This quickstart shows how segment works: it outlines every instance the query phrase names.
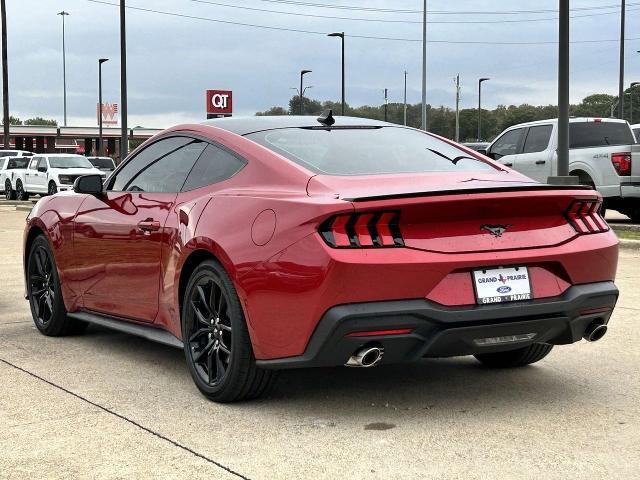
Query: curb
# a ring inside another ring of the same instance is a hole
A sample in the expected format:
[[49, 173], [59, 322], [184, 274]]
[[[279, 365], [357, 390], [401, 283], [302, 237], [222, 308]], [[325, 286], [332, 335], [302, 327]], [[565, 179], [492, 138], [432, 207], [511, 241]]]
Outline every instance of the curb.
[[619, 240], [619, 246], [621, 249], [636, 250], [640, 250], [640, 240], [620, 239]]

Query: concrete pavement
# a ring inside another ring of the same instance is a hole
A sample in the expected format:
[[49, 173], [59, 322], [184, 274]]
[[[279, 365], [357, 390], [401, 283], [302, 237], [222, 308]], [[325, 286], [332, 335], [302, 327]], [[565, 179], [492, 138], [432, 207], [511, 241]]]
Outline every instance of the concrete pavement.
[[284, 372], [271, 397], [241, 404], [219, 405], [203, 399], [191, 382], [181, 352], [133, 337], [93, 328], [78, 337], [50, 338], [40, 335], [32, 323], [27, 303], [22, 299], [21, 240], [25, 212], [0, 211], [0, 457], [0, 478], [240, 478], [263, 479], [325, 478], [472, 479], [636, 478], [640, 469], [639, 371], [640, 363], [636, 318], [640, 310], [640, 252], [623, 250], [617, 280], [622, 294], [607, 337], [597, 344], [580, 343], [555, 349], [543, 362], [520, 370], [494, 371], [483, 368], [471, 358], [427, 360], [411, 365], [382, 367], [366, 370], [340, 368]]

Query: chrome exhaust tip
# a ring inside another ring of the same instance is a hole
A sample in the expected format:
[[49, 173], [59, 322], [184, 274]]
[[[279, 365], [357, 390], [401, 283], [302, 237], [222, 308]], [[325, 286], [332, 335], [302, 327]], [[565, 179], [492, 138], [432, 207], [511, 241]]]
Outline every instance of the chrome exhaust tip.
[[603, 324], [601, 320], [597, 320], [590, 324], [585, 331], [583, 338], [589, 342], [595, 342], [603, 338], [606, 333], [608, 328], [607, 325]]
[[384, 353], [384, 348], [380, 346], [367, 346], [369, 347], [364, 347], [356, 351], [353, 356], [350, 357], [345, 365], [351, 367], [359, 367], [366, 368], [375, 366], [382, 360]]

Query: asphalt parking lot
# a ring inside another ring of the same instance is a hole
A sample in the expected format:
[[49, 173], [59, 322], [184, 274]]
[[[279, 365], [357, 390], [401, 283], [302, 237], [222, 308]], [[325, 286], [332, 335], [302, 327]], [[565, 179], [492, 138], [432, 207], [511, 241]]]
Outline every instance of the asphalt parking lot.
[[472, 358], [427, 360], [411, 365], [381, 367], [367, 370], [343, 368], [285, 372], [270, 397], [242, 404], [220, 405], [205, 400], [192, 384], [181, 351], [92, 327], [82, 336], [50, 339], [37, 333], [22, 293], [21, 240], [26, 212], [0, 206], [0, 478], [240, 478], [263, 479], [322, 478], [474, 479], [487, 478], [637, 478], [640, 467], [640, 352], [637, 329], [640, 306], [640, 250], [622, 250], [617, 283], [622, 293], [607, 336], [595, 345], [583, 342], [557, 349], [539, 364], [518, 370], [494, 371], [483, 368]]

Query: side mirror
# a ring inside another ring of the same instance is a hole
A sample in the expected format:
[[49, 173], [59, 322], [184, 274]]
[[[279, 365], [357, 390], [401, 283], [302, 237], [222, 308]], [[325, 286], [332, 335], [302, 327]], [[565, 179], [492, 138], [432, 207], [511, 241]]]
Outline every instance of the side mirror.
[[487, 155], [487, 149], [478, 149], [477, 152], [483, 155]]
[[102, 179], [101, 175], [93, 174], [88, 175], [84, 175], [77, 178], [74, 183], [73, 188], [74, 192], [78, 193], [96, 195], [101, 194], [103, 190]]
[[47, 167], [45, 166], [38, 166], [37, 169], [38, 172], [45, 172], [47, 171]]

